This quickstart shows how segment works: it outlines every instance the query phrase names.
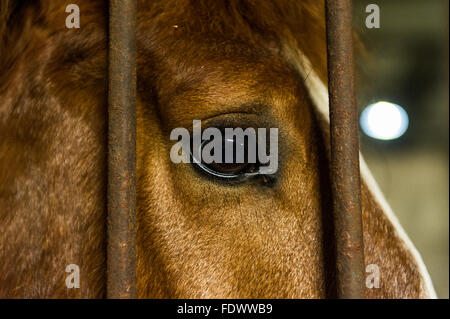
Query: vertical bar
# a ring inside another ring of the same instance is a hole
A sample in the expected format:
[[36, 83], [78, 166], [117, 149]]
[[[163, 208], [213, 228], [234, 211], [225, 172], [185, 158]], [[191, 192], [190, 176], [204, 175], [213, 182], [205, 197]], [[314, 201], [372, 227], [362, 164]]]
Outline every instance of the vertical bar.
[[108, 121], [108, 186], [107, 190], [108, 210], [107, 235], [107, 298], [136, 298], [136, 256], [135, 252], [136, 242], [136, 113], [136, 46], [135, 42], [136, 18], [136, 0], [110, 0], [109, 12], [110, 16], [109, 29], [109, 62]]
[[352, 9], [351, 0], [326, 0], [327, 46], [329, 92], [330, 108], [331, 158], [332, 191], [336, 242], [337, 282], [337, 292], [339, 298], [364, 298], [364, 253], [362, 229], [360, 176], [358, 131], [356, 102], [354, 88], [354, 69], [352, 34]]

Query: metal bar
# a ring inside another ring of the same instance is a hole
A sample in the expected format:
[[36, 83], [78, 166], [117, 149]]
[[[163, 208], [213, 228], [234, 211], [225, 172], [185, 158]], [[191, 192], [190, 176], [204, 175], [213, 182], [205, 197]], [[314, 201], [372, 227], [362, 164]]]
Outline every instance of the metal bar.
[[338, 298], [364, 298], [364, 253], [362, 229], [361, 200], [358, 130], [356, 102], [354, 88], [354, 66], [352, 36], [352, 7], [351, 0], [326, 0], [327, 47], [330, 112], [331, 152], [331, 171], [333, 206], [336, 242], [337, 288]]
[[136, 0], [110, 0], [109, 7], [110, 20], [109, 25], [109, 62], [108, 121], [108, 179], [107, 198], [108, 202], [107, 245], [107, 286], [106, 293], [108, 298], [136, 298], [136, 292], [136, 152], [136, 36]]

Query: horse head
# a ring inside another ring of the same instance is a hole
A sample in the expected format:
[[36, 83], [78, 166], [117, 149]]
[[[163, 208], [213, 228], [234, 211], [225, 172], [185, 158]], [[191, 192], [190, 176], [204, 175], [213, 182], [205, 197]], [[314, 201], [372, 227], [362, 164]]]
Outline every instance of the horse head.
[[[322, 1], [309, 0], [295, 1], [191, 1], [187, 0], [149, 1], [139, 0], [138, 8], [137, 47], [137, 293], [140, 298], [322, 298], [336, 296], [335, 275], [336, 267], [329, 173], [328, 95], [324, 5]], [[1, 45], [0, 110], [3, 119], [0, 128], [0, 202], [2, 207], [0, 245], [0, 296], [67, 296], [99, 297], [104, 294], [105, 186], [107, 59], [107, 2], [80, 0], [81, 29], [67, 29], [64, 24], [66, 3], [59, 1], [0, 5], [0, 14], [8, 22], [0, 26]], [[422, 260], [390, 210], [361, 157], [363, 222], [366, 265], [376, 265], [381, 275], [379, 287], [366, 288], [366, 296], [372, 298], [407, 298], [434, 297], [434, 292]], [[274, 173], [230, 180], [211, 172], [226, 169], [238, 175], [249, 169], [245, 164], [235, 168], [217, 166], [210, 172], [193, 163], [175, 163], [169, 159], [174, 142], [170, 137], [171, 131], [179, 127], [190, 130], [195, 120], [201, 121], [202, 128], [278, 128], [277, 169]], [[84, 283], [76, 292], [64, 287], [65, 266], [71, 262], [80, 266]]]

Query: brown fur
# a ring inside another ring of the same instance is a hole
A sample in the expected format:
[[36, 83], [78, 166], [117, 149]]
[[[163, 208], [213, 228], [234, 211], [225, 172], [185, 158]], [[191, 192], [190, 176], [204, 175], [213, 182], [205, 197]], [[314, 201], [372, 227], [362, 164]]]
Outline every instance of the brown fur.
[[[322, 79], [326, 82], [326, 65], [323, 4], [317, 0], [285, 1], [230, 0], [226, 1], [191, 0], [143, 1], [139, 2], [138, 30], [137, 191], [138, 208], [137, 277], [138, 296], [144, 298], [246, 297], [263, 298], [319, 298], [335, 296], [332, 233], [328, 172], [328, 140], [326, 126], [314, 113], [302, 78], [284, 56], [283, 45], [301, 48]], [[51, 5], [28, 1], [16, 6], [17, 1], [4, 1], [0, 6], [0, 115], [0, 297], [104, 297], [105, 267], [105, 139], [107, 46], [106, 41], [106, 8], [103, 1], [80, 0], [81, 29], [65, 29], [65, 1], [51, 1]], [[204, 126], [231, 123], [237, 126], [278, 127], [280, 132], [279, 175], [274, 185], [266, 185], [259, 180], [232, 186], [212, 181], [196, 173], [189, 164], [174, 165], [169, 158], [169, 131], [175, 127], [191, 127], [193, 119], [201, 119]], [[426, 297], [417, 266], [365, 186], [363, 186], [364, 226], [367, 264], [378, 263], [381, 271], [381, 289], [366, 290], [368, 298]], [[81, 266], [81, 289], [65, 289], [65, 266], [71, 262]]]

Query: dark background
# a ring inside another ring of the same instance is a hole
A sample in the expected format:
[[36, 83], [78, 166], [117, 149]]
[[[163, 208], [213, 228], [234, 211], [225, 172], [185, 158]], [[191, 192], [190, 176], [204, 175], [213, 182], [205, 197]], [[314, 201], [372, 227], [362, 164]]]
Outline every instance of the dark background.
[[[375, 178], [406, 232], [419, 251], [430, 274], [439, 298], [449, 298], [449, 164], [448, 160], [449, 140], [449, 62], [448, 22], [449, 2], [445, 0], [376, 0], [369, 1], [355, 0], [354, 5], [354, 26], [358, 33], [362, 44], [357, 53], [357, 85], [358, 107], [360, 112], [371, 103], [383, 100], [398, 104], [405, 109], [409, 117], [409, 127], [405, 134], [397, 139], [387, 141], [377, 140], [367, 136], [360, 130], [361, 150]], [[371, 3], [379, 5], [381, 21], [379, 29], [367, 29], [365, 25], [366, 14], [365, 7]]]

